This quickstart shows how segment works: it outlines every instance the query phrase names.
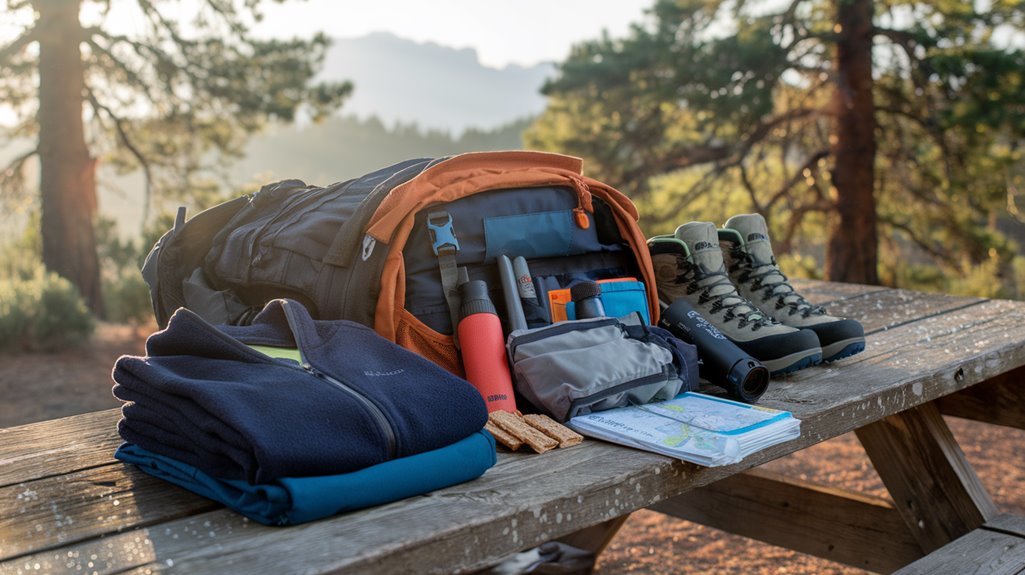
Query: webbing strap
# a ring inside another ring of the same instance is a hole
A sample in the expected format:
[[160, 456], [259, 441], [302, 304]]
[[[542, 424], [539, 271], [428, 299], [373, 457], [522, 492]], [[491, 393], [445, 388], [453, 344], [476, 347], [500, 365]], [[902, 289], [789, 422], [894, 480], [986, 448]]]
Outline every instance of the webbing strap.
[[457, 250], [450, 248], [446, 248], [438, 252], [438, 259], [443, 289], [450, 313], [453, 342], [457, 349], [460, 349], [457, 330], [459, 318], [460, 299], [458, 293], [458, 269], [456, 261]]
[[453, 342], [456, 348], [459, 349], [457, 329], [460, 312], [460, 299], [458, 293], [459, 275], [456, 257], [459, 250], [459, 244], [454, 232], [451, 215], [445, 211], [436, 211], [427, 213], [426, 224], [432, 237], [432, 249], [438, 257], [439, 268], [443, 289], [450, 313]]

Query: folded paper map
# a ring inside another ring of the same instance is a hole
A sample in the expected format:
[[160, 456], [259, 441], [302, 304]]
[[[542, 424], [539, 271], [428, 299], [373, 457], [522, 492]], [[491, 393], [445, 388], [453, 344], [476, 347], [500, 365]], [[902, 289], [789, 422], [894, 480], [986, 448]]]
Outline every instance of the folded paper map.
[[568, 422], [568, 426], [585, 435], [666, 455], [706, 466], [716, 466], [734, 464], [753, 452], [800, 437], [800, 422], [788, 412], [746, 404], [693, 392], [686, 392], [668, 401], [618, 408], [575, 417]]

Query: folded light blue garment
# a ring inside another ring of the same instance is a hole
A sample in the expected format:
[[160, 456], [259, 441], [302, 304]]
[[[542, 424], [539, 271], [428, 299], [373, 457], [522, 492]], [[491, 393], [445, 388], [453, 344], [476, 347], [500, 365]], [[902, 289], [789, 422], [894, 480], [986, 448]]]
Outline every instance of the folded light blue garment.
[[495, 441], [487, 431], [481, 430], [448, 446], [396, 459], [344, 474], [279, 479], [269, 483], [252, 485], [243, 480], [218, 479], [176, 459], [157, 454], [130, 443], [122, 444], [115, 454], [116, 459], [137, 465], [144, 472], [214, 500], [258, 522], [269, 525], [290, 525], [311, 521], [344, 512], [386, 503], [468, 481], [480, 476], [496, 462]]

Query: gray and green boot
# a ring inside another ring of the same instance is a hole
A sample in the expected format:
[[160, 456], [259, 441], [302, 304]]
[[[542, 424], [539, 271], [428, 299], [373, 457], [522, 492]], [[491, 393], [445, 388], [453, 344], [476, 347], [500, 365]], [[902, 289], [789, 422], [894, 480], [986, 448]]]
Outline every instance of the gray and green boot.
[[852, 319], [829, 316], [821, 306], [812, 305], [789, 284], [787, 278], [780, 270], [774, 257], [765, 220], [760, 214], [745, 214], [731, 217], [720, 231], [718, 237], [727, 264], [730, 277], [740, 293], [765, 313], [785, 325], [814, 331], [818, 336], [824, 362], [830, 362], [862, 352], [865, 347], [864, 329], [860, 323]]
[[700, 312], [702, 316], [745, 352], [761, 362], [774, 375], [789, 373], [820, 362], [822, 353], [815, 332], [782, 325], [758, 309], [739, 294], [729, 278], [719, 245], [715, 224], [708, 222], [690, 222], [679, 227], [674, 236], [659, 236], [649, 239], [648, 244], [654, 267], [659, 298], [665, 305], [683, 297]]

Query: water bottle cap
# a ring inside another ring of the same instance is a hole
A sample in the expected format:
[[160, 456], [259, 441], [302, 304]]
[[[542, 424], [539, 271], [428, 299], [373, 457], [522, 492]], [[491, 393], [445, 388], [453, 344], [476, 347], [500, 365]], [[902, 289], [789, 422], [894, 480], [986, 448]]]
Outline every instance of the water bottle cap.
[[477, 313], [484, 313], [497, 314], [495, 307], [489, 296], [487, 283], [481, 280], [470, 280], [459, 285], [458, 289], [461, 301], [460, 308], [460, 318], [464, 318]]
[[596, 282], [592, 281], [583, 281], [572, 286], [570, 290], [571, 297], [574, 302], [593, 297], [598, 297], [602, 293], [600, 285]]

